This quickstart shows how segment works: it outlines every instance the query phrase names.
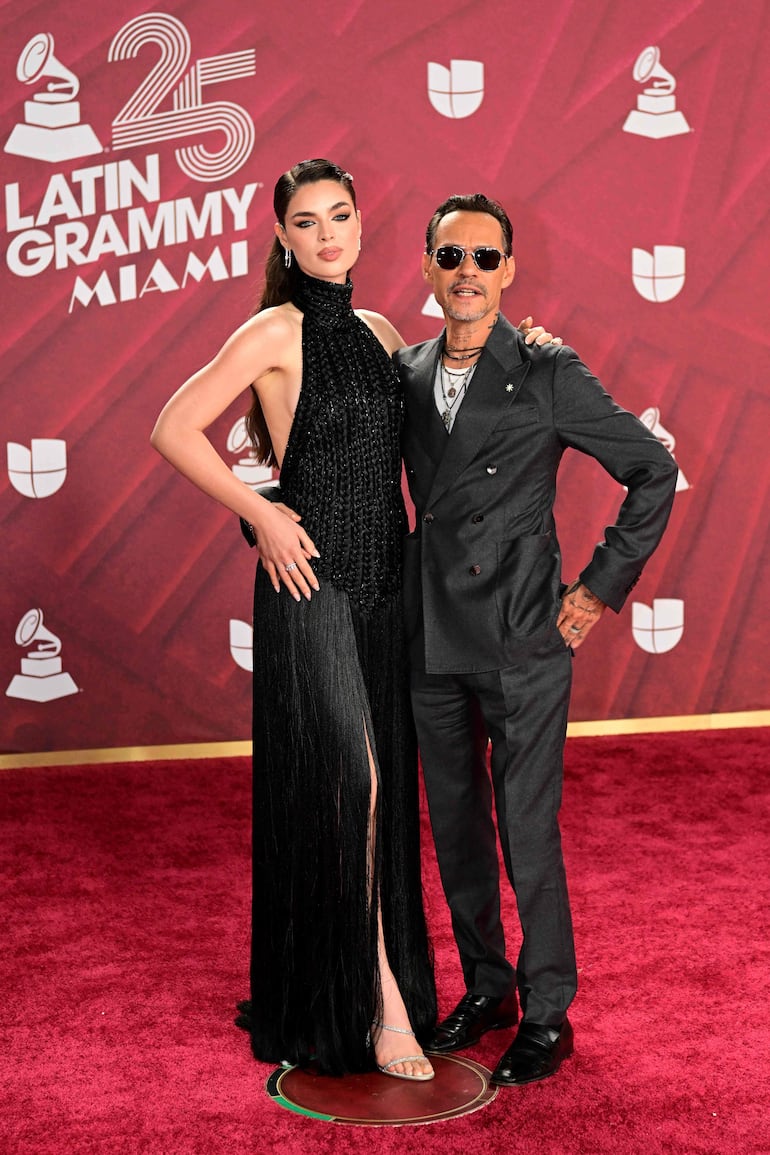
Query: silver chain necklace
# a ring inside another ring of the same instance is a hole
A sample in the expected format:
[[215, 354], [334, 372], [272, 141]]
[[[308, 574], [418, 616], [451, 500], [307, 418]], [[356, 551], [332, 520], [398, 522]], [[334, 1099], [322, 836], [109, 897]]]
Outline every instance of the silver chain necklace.
[[461, 371], [448, 369], [441, 360], [440, 365], [440, 383], [442, 396], [444, 404], [444, 409], [441, 416], [447, 431], [450, 431], [452, 423], [452, 411], [465, 394], [476, 366], [472, 365]]

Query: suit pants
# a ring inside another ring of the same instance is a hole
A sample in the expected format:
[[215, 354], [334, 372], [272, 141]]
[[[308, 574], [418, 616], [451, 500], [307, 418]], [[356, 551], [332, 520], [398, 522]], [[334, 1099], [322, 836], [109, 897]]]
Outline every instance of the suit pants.
[[[469, 674], [412, 674], [412, 698], [432, 827], [441, 876], [468, 992], [478, 995], [505, 997], [516, 981], [524, 1020], [544, 1025], [560, 1026], [576, 991], [577, 977], [572, 926], [558, 823], [563, 777], [563, 755], [571, 679], [572, 654], [558, 637], [527, 653], [518, 664], [497, 671]], [[492, 804], [493, 796], [505, 868], [516, 897], [522, 940], [515, 973], [505, 956], [505, 941], [500, 915], [500, 880]], [[487, 747], [491, 739], [491, 783], [487, 767]]]

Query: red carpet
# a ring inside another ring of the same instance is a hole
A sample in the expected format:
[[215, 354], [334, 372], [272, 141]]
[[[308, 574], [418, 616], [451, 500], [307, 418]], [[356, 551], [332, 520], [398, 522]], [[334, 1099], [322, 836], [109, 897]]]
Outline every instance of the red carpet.
[[[0, 977], [4, 1027], [0, 1049], [0, 1152], [46, 1155], [51, 1152], [168, 1155], [236, 1153], [379, 1152], [462, 1155], [500, 1151], [544, 1155], [766, 1155], [770, 1148], [770, 1027], [768, 730], [740, 731], [574, 740], [569, 743], [563, 826], [575, 916], [581, 988], [573, 1010], [577, 1053], [552, 1080], [522, 1089], [503, 1089], [490, 1106], [463, 1118], [415, 1128], [352, 1128], [300, 1117], [270, 1102], [263, 1089], [271, 1068], [252, 1062], [246, 1037], [232, 1026], [234, 1001], [247, 992], [249, 769], [245, 759], [0, 772], [3, 953]], [[463, 992], [427, 839], [425, 886], [443, 1010]], [[491, 1067], [511, 1036], [507, 1032], [487, 1037], [468, 1056]]]

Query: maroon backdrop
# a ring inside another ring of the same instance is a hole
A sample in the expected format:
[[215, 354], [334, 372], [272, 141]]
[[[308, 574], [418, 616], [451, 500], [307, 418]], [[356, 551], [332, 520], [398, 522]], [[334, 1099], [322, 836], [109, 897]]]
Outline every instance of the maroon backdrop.
[[[770, 703], [765, 606], [770, 480], [767, 306], [770, 288], [770, 149], [765, 124], [770, 91], [770, 13], [761, 0], [606, 4], [545, 0], [536, 11], [524, 3], [296, 1], [277, 9], [228, 1], [112, 6], [77, 0], [64, 7], [45, 0], [29, 9], [2, 6], [3, 322], [2, 430], [9, 463], [0, 480], [4, 580], [0, 624], [0, 750], [16, 752], [247, 738], [249, 730], [248, 624], [254, 563], [234, 520], [174, 474], [147, 444], [156, 413], [175, 387], [210, 357], [253, 307], [272, 224], [271, 189], [278, 174], [303, 157], [328, 155], [353, 172], [364, 217], [364, 254], [354, 274], [357, 305], [382, 310], [411, 342], [438, 332], [418, 269], [425, 222], [438, 201], [451, 192], [483, 190], [505, 202], [514, 222], [518, 275], [504, 302], [511, 320], [530, 312], [572, 344], [622, 404], [646, 419], [673, 450], [682, 471], [670, 530], [622, 616], [609, 615], [578, 658], [572, 719], [715, 713], [766, 708]], [[623, 496], [594, 464], [571, 454], [562, 465], [559, 524], [568, 578], [583, 565]], [[249, 473], [236, 425], [246, 399], [216, 423], [211, 437], [228, 461]]]

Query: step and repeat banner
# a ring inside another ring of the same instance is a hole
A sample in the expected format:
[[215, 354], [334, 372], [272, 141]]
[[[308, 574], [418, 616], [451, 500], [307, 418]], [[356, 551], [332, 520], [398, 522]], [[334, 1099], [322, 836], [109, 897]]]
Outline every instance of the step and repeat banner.
[[[514, 222], [518, 274], [503, 303], [513, 322], [530, 313], [573, 346], [623, 405], [637, 414], [673, 453], [681, 470], [670, 530], [621, 616], [608, 615], [577, 659], [572, 720], [702, 714], [768, 708], [767, 622], [770, 393], [770, 260], [770, 14], [762, 0], [596, 4], [589, 0], [452, 2], [292, 0], [278, 7], [232, 1], [151, 4], [41, 3], [0, 8], [3, 286], [0, 514], [3, 580], [0, 613], [0, 751], [23, 752], [245, 739], [250, 731], [251, 602], [255, 557], [242, 540], [237, 522], [178, 476], [149, 446], [149, 432], [164, 401], [250, 313], [258, 297], [264, 256], [272, 237], [272, 187], [278, 175], [303, 157], [328, 156], [353, 173], [363, 216], [364, 251], [354, 274], [356, 305], [385, 312], [410, 343], [435, 335], [441, 324], [419, 272], [425, 225], [437, 203], [453, 192], [483, 191], [503, 201]], [[569, 453], [562, 464], [558, 519], [568, 580], [584, 565], [624, 496], [594, 463]], [[219, 452], [247, 484], [273, 476], [253, 463], [244, 429], [245, 395], [209, 431]]]

